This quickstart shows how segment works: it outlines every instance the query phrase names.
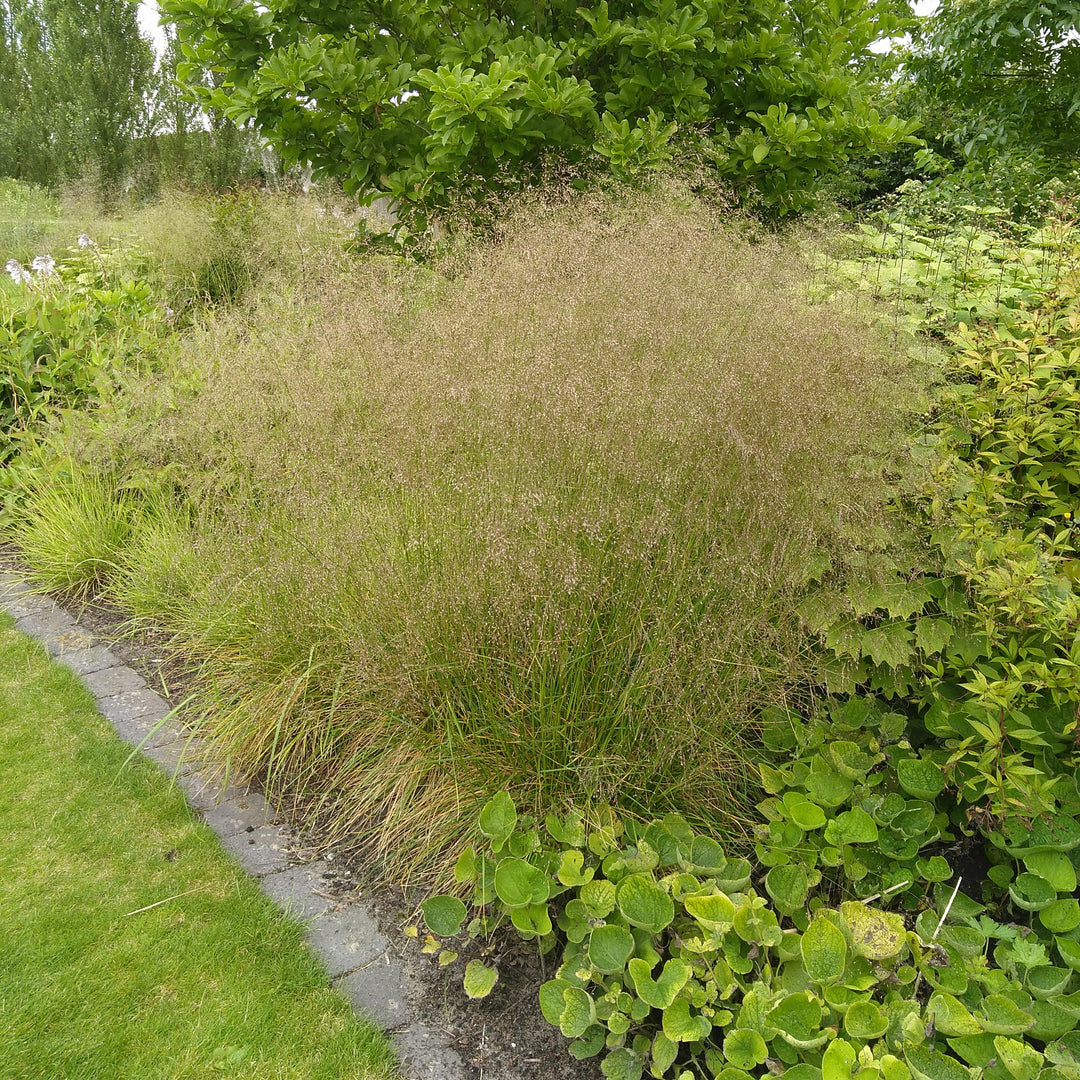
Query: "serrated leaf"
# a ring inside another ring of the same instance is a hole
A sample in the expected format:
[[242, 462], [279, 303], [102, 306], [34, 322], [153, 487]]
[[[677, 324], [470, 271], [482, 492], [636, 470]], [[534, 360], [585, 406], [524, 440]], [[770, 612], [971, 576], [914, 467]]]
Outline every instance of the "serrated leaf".
[[915, 620], [914, 640], [916, 647], [929, 656], [939, 653], [948, 645], [953, 633], [953, 626], [949, 620], [942, 618], [922, 616]]
[[904, 623], [887, 623], [873, 629], [864, 631], [861, 640], [862, 654], [869, 657], [875, 664], [896, 668], [910, 665], [913, 660], [913, 633]]

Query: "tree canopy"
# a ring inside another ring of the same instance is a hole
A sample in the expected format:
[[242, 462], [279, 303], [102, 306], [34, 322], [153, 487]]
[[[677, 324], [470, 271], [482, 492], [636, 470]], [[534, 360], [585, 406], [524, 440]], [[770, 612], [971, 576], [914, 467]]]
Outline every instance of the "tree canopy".
[[943, 0], [936, 14], [922, 23], [913, 45], [907, 66], [915, 81], [917, 108], [939, 117], [936, 126], [969, 157], [984, 149], [1014, 148], [1077, 156], [1080, 145], [1080, 2], [1076, 0]]
[[728, 181], [756, 191], [774, 206], [797, 206], [821, 177], [840, 169], [853, 153], [893, 146], [912, 132], [916, 124], [881, 116], [873, 109], [873, 91], [890, 62], [867, 47], [909, 25], [909, 0], [599, 0], [580, 7], [577, 0], [175, 0], [162, 0], [162, 11], [175, 22], [188, 63], [179, 70], [208, 107], [221, 109], [239, 124], [254, 123], [288, 163], [309, 162], [361, 196], [387, 193], [402, 201], [438, 203], [468, 175], [491, 184], [509, 161], [514, 177], [530, 176], [553, 150], [574, 163], [604, 162], [619, 175], [647, 169], [692, 146]]

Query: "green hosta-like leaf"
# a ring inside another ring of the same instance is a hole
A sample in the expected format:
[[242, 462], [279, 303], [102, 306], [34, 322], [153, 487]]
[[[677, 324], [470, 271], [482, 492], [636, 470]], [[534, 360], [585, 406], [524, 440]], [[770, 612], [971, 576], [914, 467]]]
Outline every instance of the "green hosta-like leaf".
[[822, 1030], [822, 1017], [821, 1008], [816, 999], [806, 992], [799, 992], [786, 995], [767, 1014], [767, 1023], [776, 1029], [784, 1040], [794, 1046], [805, 1049], [814, 1048], [827, 1042], [831, 1034]]
[[556, 875], [560, 883], [568, 887], [581, 886], [594, 879], [595, 870], [591, 867], [583, 870], [584, 856], [580, 850], [568, 850], [563, 852]]
[[547, 1021], [554, 1026], [559, 1026], [565, 1004], [564, 992], [574, 985], [565, 980], [557, 978], [542, 983], [539, 989], [539, 1000], [542, 1014]]
[[881, 1037], [889, 1027], [889, 1020], [886, 1014], [876, 1005], [868, 1001], [860, 1001], [850, 1007], [844, 1017], [844, 1029], [852, 1038], [867, 1042]]
[[844, 1039], [833, 1039], [822, 1056], [822, 1080], [851, 1080], [857, 1056], [855, 1048]]
[[1037, 875], [1029, 873], [1019, 875], [1009, 887], [1009, 894], [1014, 904], [1028, 911], [1039, 911], [1053, 903], [1056, 898], [1056, 890], [1047, 880]]
[[906, 1046], [905, 1051], [905, 1058], [915, 1080], [971, 1080], [970, 1074], [958, 1061], [936, 1050], [932, 1050], [925, 1046]]
[[454, 872], [455, 880], [460, 883], [471, 882], [475, 880], [478, 866], [477, 853], [474, 847], [468, 846], [462, 852], [455, 865]]
[[579, 898], [568, 902], [557, 920], [560, 928], [566, 935], [570, 942], [581, 943], [590, 930], [590, 912]]
[[948, 1036], [967, 1036], [980, 1034], [983, 1030], [982, 1025], [956, 997], [947, 993], [937, 992], [931, 996], [927, 1009], [927, 1016], [933, 1019], [937, 1030]]
[[945, 782], [942, 769], [931, 761], [913, 758], [897, 761], [897, 778], [904, 791], [915, 798], [933, 801], [944, 790]]
[[1080, 903], [1072, 897], [1068, 897], [1053, 902], [1038, 912], [1039, 920], [1045, 928], [1055, 934], [1070, 932], [1080, 924]]
[[658, 933], [669, 925], [674, 917], [674, 906], [671, 897], [645, 874], [631, 874], [616, 884], [616, 906], [631, 925], [642, 927], [654, 933]]
[[590, 937], [588, 952], [589, 961], [603, 974], [615, 974], [623, 971], [634, 950], [635, 944], [632, 934], [624, 927], [613, 925], [604, 925], [594, 929]]
[[1076, 871], [1068, 856], [1064, 852], [1042, 851], [1024, 856], [1023, 861], [1027, 870], [1049, 882], [1056, 892], [1068, 894], [1075, 892], [1077, 884]]
[[513, 831], [517, 821], [517, 813], [512, 798], [504, 790], [491, 798], [481, 811], [479, 819], [480, 832], [491, 841], [492, 850], [499, 852]]
[[687, 896], [683, 902], [686, 910], [697, 921], [710, 928], [725, 932], [732, 927], [736, 907], [727, 895], [720, 893], [706, 896]]
[[703, 836], [694, 836], [690, 847], [689, 872], [703, 876], [707, 876], [725, 870], [728, 862], [721, 846], [709, 837]]
[[584, 848], [586, 841], [585, 829], [581, 814], [575, 812], [562, 819], [553, 814], [546, 815], [545, 826], [550, 836], [558, 843], [577, 848]]
[[815, 802], [827, 809], [832, 809], [841, 805], [851, 796], [855, 782], [830, 768], [823, 758], [815, 757], [811, 764], [811, 770], [803, 782], [809, 797]]
[[575, 1059], [582, 1060], [592, 1057], [599, 1053], [605, 1046], [606, 1028], [599, 1024], [592, 1024], [570, 1045], [569, 1052]]
[[805, 905], [808, 891], [808, 876], [803, 867], [796, 864], [790, 864], [773, 867], [766, 876], [765, 883], [766, 890], [772, 898], [778, 910], [787, 915], [791, 915]]
[[470, 960], [466, 967], [463, 982], [464, 989], [468, 997], [472, 999], [481, 999], [488, 996], [496, 984], [499, 976], [497, 968], [493, 966], [489, 967], [479, 960]]
[[721, 892], [729, 894], [740, 891], [750, 882], [752, 874], [752, 867], [745, 857], [727, 861], [725, 866], [711, 875], [715, 881], [717, 887]]
[[906, 933], [902, 917], [896, 914], [880, 911], [858, 902], [844, 902], [841, 906], [842, 916], [851, 933], [854, 948], [857, 954], [872, 960], [885, 960], [898, 955], [904, 945]]
[[558, 1021], [561, 1032], [566, 1038], [575, 1038], [582, 1035], [596, 1020], [595, 1004], [590, 996], [585, 990], [571, 986], [563, 991], [564, 1005]]
[[420, 905], [428, 927], [433, 933], [441, 937], [450, 937], [458, 934], [467, 914], [466, 905], [458, 898], [446, 895], [439, 895], [429, 898]]
[[514, 859], [503, 859], [497, 866], [494, 883], [497, 896], [509, 908], [522, 907], [546, 902], [549, 894], [548, 878], [540, 869], [522, 860]]
[[1035, 1080], [1043, 1064], [1043, 1055], [1023, 1042], [1001, 1035], [994, 1037], [994, 1044], [999, 1060], [1005, 1067], [1014, 1080]]
[[993, 1034], [1013, 1035], [1022, 1034], [1033, 1026], [1034, 1020], [1030, 1012], [1025, 1012], [1012, 1000], [1002, 995], [994, 994], [984, 998], [981, 1007], [981, 1013], [976, 1015], [984, 1030]]
[[824, 835], [826, 843], [837, 846], [858, 843], [870, 844], [878, 840], [878, 829], [872, 818], [858, 806], [842, 813], [828, 822], [825, 828]]
[[674, 1042], [695, 1042], [707, 1038], [713, 1028], [710, 1020], [705, 1016], [691, 1013], [690, 1002], [681, 998], [663, 1010], [663, 1033]]
[[1055, 1002], [1034, 1000], [1031, 1007], [1034, 1023], [1026, 1034], [1030, 1038], [1044, 1043], [1061, 1037], [1076, 1027], [1076, 1019], [1072, 1012], [1059, 1008]]
[[1055, 938], [1055, 943], [1062, 960], [1066, 964], [1075, 972], [1080, 972], [1080, 942], [1067, 938], [1060, 938]]
[[627, 969], [639, 997], [653, 1008], [664, 1009], [668, 1008], [691, 977], [692, 969], [686, 962], [676, 957], [669, 959], [665, 962], [660, 976], [654, 980], [651, 973], [652, 969], [646, 961], [638, 958], [629, 959]]
[[764, 1063], [768, 1056], [768, 1048], [763, 1038], [757, 1031], [737, 1028], [727, 1032], [724, 1038], [723, 1045], [724, 1058], [736, 1069], [748, 1071]]
[[1053, 1000], [1066, 993], [1067, 987], [1073, 976], [1072, 969], [1049, 966], [1042, 966], [1029, 971], [1026, 980], [1026, 987], [1034, 997], [1041, 1000]]
[[581, 902], [587, 909], [590, 916], [594, 918], [604, 919], [615, 909], [615, 884], [604, 879], [594, 879], [581, 887], [578, 896]]
[[638, 1080], [642, 1076], [643, 1064], [640, 1056], [627, 1047], [618, 1047], [607, 1055], [601, 1064], [601, 1071], [608, 1080]]
[[661, 1031], [654, 1036], [650, 1051], [651, 1065], [650, 1074], [658, 1080], [662, 1080], [674, 1062], [678, 1052], [678, 1044], [669, 1038]]
[[815, 803], [796, 792], [789, 791], [784, 795], [783, 804], [791, 819], [803, 831], [812, 831], [822, 827], [826, 824], [827, 818], [824, 811]]
[[856, 743], [844, 740], [835, 740], [828, 745], [828, 754], [834, 766], [841, 775], [855, 781], [863, 780], [875, 763], [874, 757], [862, 751]]
[[920, 859], [916, 861], [916, 872], [924, 881], [935, 882], [945, 881], [952, 877], [952, 870], [947, 860], [941, 856], [933, 856], [929, 859]]
[[522, 936], [524, 940], [529, 940], [535, 936], [544, 936], [551, 932], [552, 926], [548, 909], [546, 904], [531, 904], [524, 907], [513, 908], [510, 913], [512, 923]]

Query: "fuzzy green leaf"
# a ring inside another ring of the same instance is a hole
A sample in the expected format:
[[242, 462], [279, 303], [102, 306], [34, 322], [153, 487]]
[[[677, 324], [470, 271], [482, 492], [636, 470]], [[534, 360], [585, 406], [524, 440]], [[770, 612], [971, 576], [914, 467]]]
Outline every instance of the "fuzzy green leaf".
[[513, 801], [507, 792], [503, 791], [492, 797], [480, 812], [479, 825], [481, 833], [491, 841], [492, 849], [498, 852], [512, 833], [517, 821], [517, 813]]
[[451, 937], [459, 932], [467, 914], [466, 905], [458, 898], [447, 895], [437, 895], [426, 900], [420, 905], [427, 925], [431, 932], [441, 937]]
[[588, 950], [589, 959], [596, 969], [604, 974], [615, 974], [623, 971], [635, 947], [634, 939], [630, 931], [620, 926], [607, 924], [596, 928], [591, 932]]
[[728, 1031], [724, 1038], [723, 1045], [724, 1056], [728, 1063], [737, 1069], [748, 1071], [764, 1063], [768, 1056], [768, 1048], [763, 1038], [757, 1031], [737, 1028]]
[[669, 925], [674, 917], [674, 907], [671, 897], [646, 874], [631, 874], [616, 884], [616, 906], [631, 925], [642, 927], [654, 933], [658, 933]]
[[471, 960], [467, 965], [464, 975], [463, 984], [465, 992], [470, 999], [481, 999], [486, 997], [490, 994], [498, 979], [498, 969], [493, 966], [489, 967], [479, 960]]
[[902, 916], [878, 910], [861, 903], [849, 901], [841, 905], [842, 916], [851, 933], [854, 948], [857, 954], [871, 960], [884, 960], [897, 956], [904, 945], [906, 932]]
[[839, 979], [843, 974], [847, 961], [847, 945], [843, 932], [826, 917], [819, 915], [814, 918], [801, 938], [800, 947], [804, 965], [808, 976], [815, 981], [825, 983]]

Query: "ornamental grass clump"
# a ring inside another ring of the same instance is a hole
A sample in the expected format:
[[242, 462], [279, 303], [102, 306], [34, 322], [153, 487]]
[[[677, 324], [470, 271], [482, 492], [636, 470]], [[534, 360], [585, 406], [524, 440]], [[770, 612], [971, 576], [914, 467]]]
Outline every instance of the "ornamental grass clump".
[[752, 240], [693, 201], [640, 195], [531, 209], [465, 258], [430, 270], [378, 258], [348, 276], [325, 273], [262, 302], [254, 317], [224, 316], [189, 343], [198, 391], [179, 402], [144, 392], [103, 456], [122, 474], [167, 476], [176, 519], [163, 526], [160, 498], [151, 521], [157, 539], [167, 534], [174, 574], [140, 564], [161, 543], [132, 541], [111, 586], [121, 602], [135, 591], [145, 618], [157, 610], [187, 649], [203, 659], [203, 727], [238, 768], [262, 774], [276, 793], [291, 796], [333, 839], [366, 839], [399, 870], [424, 867], [473, 828], [478, 810], [500, 786], [534, 809], [613, 802], [632, 815], [677, 811], [706, 828], [736, 829], [747, 792], [756, 718], [766, 706], [791, 707], [807, 692], [802, 667], [808, 645], [793, 610], [797, 590], [834, 550], [890, 541], [882, 468], [891, 457], [912, 381], [905, 364], [839, 309], [809, 306], [793, 248], [775, 239]]

